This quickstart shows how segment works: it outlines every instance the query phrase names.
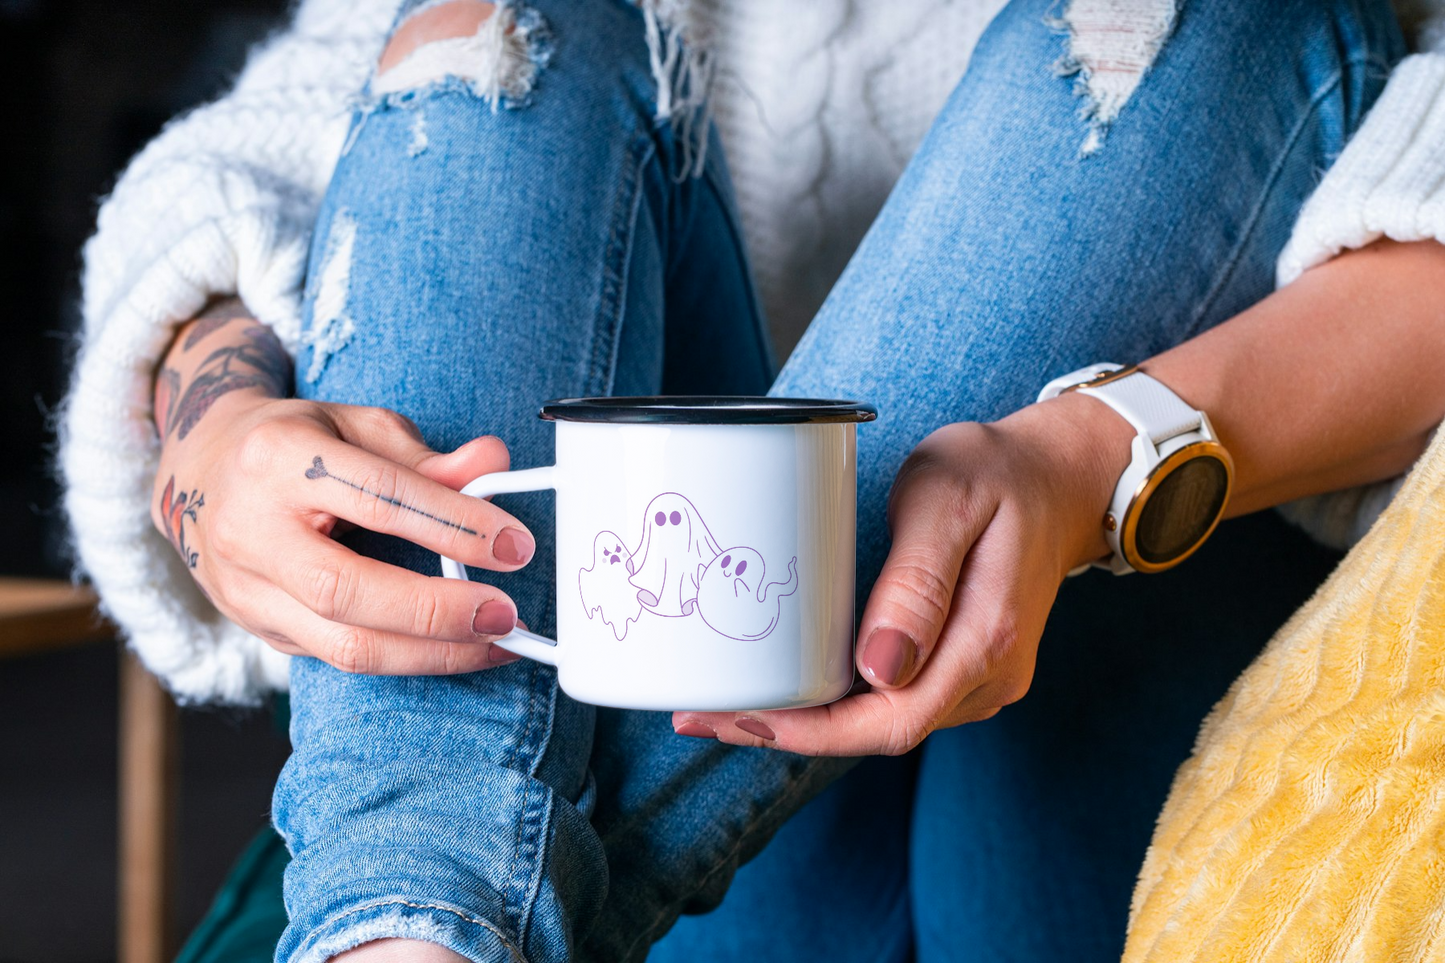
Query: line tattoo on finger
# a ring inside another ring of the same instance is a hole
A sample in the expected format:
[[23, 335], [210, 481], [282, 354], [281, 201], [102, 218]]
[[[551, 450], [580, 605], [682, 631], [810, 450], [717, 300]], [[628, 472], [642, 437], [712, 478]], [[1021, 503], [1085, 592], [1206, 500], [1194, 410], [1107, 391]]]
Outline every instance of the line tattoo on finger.
[[310, 480], [332, 479], [357, 491], [378, 499], [395, 507], [408, 511], [455, 530], [481, 538], [487, 537], [471, 528], [454, 521], [446, 519], [400, 500], [370, 489], [344, 478], [330, 473], [327, 469], [321, 456], [317, 455], [313, 459], [312, 465], [305, 470], [305, 476]]

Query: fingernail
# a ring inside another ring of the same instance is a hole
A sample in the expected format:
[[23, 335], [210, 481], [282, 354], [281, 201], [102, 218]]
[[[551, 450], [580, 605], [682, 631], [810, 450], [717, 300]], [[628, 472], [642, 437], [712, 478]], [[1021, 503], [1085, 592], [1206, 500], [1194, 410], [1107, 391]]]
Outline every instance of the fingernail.
[[687, 720], [675, 728], [675, 733], [679, 735], [707, 739], [717, 739], [717, 733], [710, 727], [696, 720]]
[[514, 528], [505, 528], [495, 536], [493, 547], [493, 555], [497, 560], [510, 565], [522, 565], [529, 561], [535, 552], [535, 541], [527, 532]]
[[742, 717], [735, 720], [735, 725], [741, 730], [763, 739], [771, 741], [776, 739], [774, 732], [760, 720], [746, 717]]
[[496, 645], [492, 645], [489, 650], [488, 657], [490, 664], [497, 666], [512, 663], [521, 659], [523, 657]]
[[486, 602], [479, 606], [472, 621], [473, 633], [486, 636], [500, 636], [511, 632], [516, 623], [516, 616], [511, 604], [495, 599]]
[[917, 660], [918, 648], [915, 642], [906, 634], [896, 628], [879, 628], [870, 635], [865, 644], [860, 660], [863, 670], [875, 681], [884, 685], [897, 685], [909, 677]]

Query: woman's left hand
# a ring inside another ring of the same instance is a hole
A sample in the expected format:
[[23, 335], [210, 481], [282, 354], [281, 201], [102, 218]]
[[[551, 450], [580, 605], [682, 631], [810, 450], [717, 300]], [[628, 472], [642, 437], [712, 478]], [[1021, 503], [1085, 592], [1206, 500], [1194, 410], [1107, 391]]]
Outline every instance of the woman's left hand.
[[914, 450], [896, 477], [887, 509], [893, 545], [866, 605], [859, 632], [858, 669], [872, 688], [821, 707], [746, 713], [676, 712], [673, 724], [681, 735], [715, 736], [726, 743], [769, 746], [810, 755], [904, 754], [933, 731], [987, 718], [1026, 695], [1032, 679], [1038, 643], [1061, 580], [1072, 567], [1108, 554], [1101, 524], [1115, 484], [1128, 462], [1133, 429], [1106, 406], [1085, 396], [1067, 395], [1024, 409], [996, 423], [953, 423], [933, 433]]

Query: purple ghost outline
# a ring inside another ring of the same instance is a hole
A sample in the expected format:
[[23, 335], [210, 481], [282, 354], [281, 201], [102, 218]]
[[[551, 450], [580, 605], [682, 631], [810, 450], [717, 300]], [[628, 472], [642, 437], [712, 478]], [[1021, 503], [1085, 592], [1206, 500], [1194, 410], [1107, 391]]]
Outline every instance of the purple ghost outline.
[[[578, 571], [579, 597], [589, 620], [593, 620], [595, 614], [600, 614], [603, 622], [609, 626], [615, 638], [620, 642], [625, 638], [630, 624], [641, 618], [642, 607], [630, 585], [632, 559], [621, 536], [610, 530], [603, 530], [594, 537], [592, 565]], [[620, 580], [620, 587], [609, 591], [609, 585], [597, 583], [605, 579]], [[623, 562], [623, 570], [613, 573], [610, 566]], [[609, 609], [615, 615], [622, 614], [621, 622], [608, 616]], [[624, 599], [629, 600], [618, 613], [617, 603]], [[593, 584], [593, 590], [588, 592], [588, 583]]]
[[[765, 582], [767, 566], [760, 553], [748, 546], [738, 546], [721, 551], [701, 574], [696, 607], [699, 615], [708, 627], [718, 634], [741, 641], [755, 641], [766, 637], [773, 632], [781, 618], [781, 600], [794, 594], [798, 588], [797, 557], [793, 556], [788, 563], [789, 577], [787, 581]], [[733, 599], [744, 598], [737, 593], [739, 583], [747, 593], [746, 598], [760, 608], [767, 605], [770, 590], [779, 585], [787, 590], [773, 594], [774, 607], [765, 627], [754, 631], [740, 631], [737, 624], [723, 628], [719, 624], [737, 621], [728, 613], [743, 611], [729, 603], [726, 589], [731, 588]], [[755, 561], [761, 569], [757, 591], [751, 591], [743, 577], [750, 561]], [[736, 558], [746, 552], [749, 558]], [[709, 609], [714, 615], [709, 618]]]
[[[698, 588], [702, 573], [720, 551], [720, 547], [703, 520], [701, 514], [688, 498], [677, 492], [663, 492], [652, 498], [643, 514], [643, 532], [637, 548], [630, 553], [630, 558], [635, 565], [629, 582], [636, 588], [638, 601], [651, 614], [671, 618], [690, 616], [695, 609]], [[654, 530], [661, 532], [658, 546], [653, 544]], [[680, 540], [672, 533], [685, 530]]]

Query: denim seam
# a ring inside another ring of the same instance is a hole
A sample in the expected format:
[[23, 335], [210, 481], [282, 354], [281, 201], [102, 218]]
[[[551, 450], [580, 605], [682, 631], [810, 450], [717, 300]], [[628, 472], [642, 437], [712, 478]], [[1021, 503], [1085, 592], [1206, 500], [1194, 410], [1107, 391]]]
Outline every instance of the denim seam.
[[[548, 681], [545, 713], [540, 711], [539, 683], [545, 671], [534, 663], [529, 687], [528, 724], [524, 740], [533, 751], [527, 760], [527, 782], [514, 845], [512, 870], [509, 876], [507, 897], [516, 905], [518, 941], [525, 947], [536, 896], [540, 889], [540, 878], [544, 862], [539, 856], [538, 833], [545, 830], [551, 806], [550, 793], [537, 790], [537, 772], [555, 729], [555, 709], [558, 687], [555, 674]], [[534, 746], [532, 733], [544, 714], [546, 719]], [[519, 885], [519, 879], [525, 875], [526, 886]]]
[[[1185, 339], [1195, 336], [1214, 303], [1224, 290], [1239, 264], [1290, 156], [1309, 123], [1325, 99], [1340, 86], [1346, 68], [1361, 69], [1379, 64], [1375, 57], [1349, 59], [1311, 97], [1308, 108], [1295, 125], [1267, 177], [1256, 202], [1245, 222], [1245, 228], [1209, 291], [1194, 312], [1184, 334]], [[1345, 139], [1346, 145], [1356, 131], [1351, 129]]]
[[603, 263], [603, 276], [599, 307], [599, 323], [594, 326], [594, 341], [590, 366], [587, 377], [591, 393], [609, 393], [614, 383], [621, 338], [621, 328], [624, 323], [623, 310], [628, 294], [628, 271], [633, 250], [633, 235], [642, 198], [640, 187], [642, 169], [655, 155], [655, 150], [649, 141], [636, 142], [630, 151], [622, 185], [623, 196], [616, 206]]
[[[764, 821], [779, 807], [792, 802], [802, 788], [804, 776], [821, 762], [821, 758], [812, 758], [807, 761], [802, 771], [792, 778], [789, 789], [772, 803], [754, 820], [754, 824]], [[644, 941], [651, 941], [653, 933], [661, 921], [674, 914], [685, 901], [685, 897], [668, 904], [627, 948], [621, 959], [629, 960], [637, 946]], [[733, 860], [744, 844], [741, 836], [726, 854], [715, 862], [713, 867], [697, 879], [695, 889], [700, 890], [716, 873]]]
[[419, 903], [399, 898], [376, 901], [347, 910], [323, 921], [317, 929], [327, 928], [353, 915], [387, 906], [404, 906], [410, 908], [424, 910], [436, 910], [450, 913], [464, 921], [481, 927], [491, 932], [516, 959], [525, 962], [527, 958], [520, 948], [506, 936], [500, 927], [483, 918], [471, 916], [453, 907], [435, 903]]
[[[518, 888], [516, 881], [520, 874], [523, 861], [522, 852], [524, 831], [533, 791], [532, 779], [528, 779], [523, 785], [520, 816], [517, 820], [506, 886], [499, 894], [503, 900], [502, 913], [506, 914], [509, 906], [514, 905], [521, 909], [523, 900], [513, 899], [513, 894]], [[513, 768], [513, 763], [522, 765], [522, 751], [531, 746], [536, 720], [536, 692], [539, 668], [536, 662], [528, 662], [529, 677], [527, 689], [526, 725], [520, 738], [515, 741], [507, 758], [507, 768]], [[526, 756], [525, 767], [530, 776], [534, 756]]]

